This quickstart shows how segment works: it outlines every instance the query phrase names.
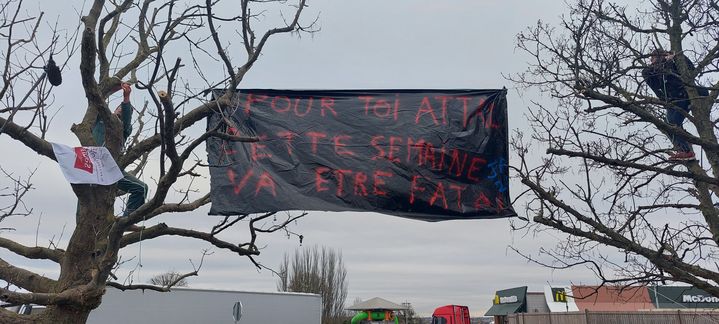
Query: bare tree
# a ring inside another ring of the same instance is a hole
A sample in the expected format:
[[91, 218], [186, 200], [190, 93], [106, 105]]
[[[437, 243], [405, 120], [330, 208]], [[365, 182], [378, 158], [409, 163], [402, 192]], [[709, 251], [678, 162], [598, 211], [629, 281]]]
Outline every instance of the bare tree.
[[164, 273], [153, 276], [149, 281], [150, 284], [163, 287], [187, 287], [188, 285], [187, 277], [180, 273], [175, 271], [170, 271], [165, 273]]
[[0, 172], [3, 175], [0, 187], [0, 199], [3, 199], [1, 203], [8, 203], [5, 205], [0, 205], [0, 222], [7, 217], [16, 216], [25, 216], [31, 214], [32, 210], [23, 203], [23, 197], [33, 188], [30, 179], [32, 174], [25, 179], [16, 176], [0, 167]]
[[296, 250], [291, 260], [288, 254], [285, 255], [278, 272], [279, 276], [277, 283], [278, 290], [282, 291], [314, 293], [321, 295], [323, 304], [322, 313], [322, 324], [342, 323], [345, 318], [344, 305], [348, 290], [348, 284], [346, 278], [347, 272], [343, 262], [341, 252], [321, 247], [314, 246], [310, 248]]
[[402, 313], [399, 320], [400, 323], [411, 324], [417, 324], [421, 322], [421, 320], [417, 315], [414, 309], [411, 304], [412, 303], [406, 302], [402, 303], [402, 306], [406, 307], [405, 308], [401, 313]]
[[[163, 214], [192, 211], [211, 202], [206, 188], [198, 187], [194, 179], [206, 175], [207, 163], [200, 157], [203, 143], [210, 137], [239, 142], [258, 141], [252, 137], [224, 133], [217, 129], [206, 130], [203, 120], [212, 113], [232, 109], [234, 91], [257, 60], [271, 37], [292, 32], [312, 31], [313, 20], [304, 25], [299, 22], [307, 1], [267, 0], [219, 1], [137, 0], [89, 1], [75, 31], [64, 32], [39, 12], [34, 14], [29, 10], [46, 5], [24, 6], [23, 0], [7, 0], [0, 3], [0, 31], [3, 84], [0, 88], [0, 141], [6, 145], [12, 143], [52, 160], [57, 159], [46, 137], [52, 109], [59, 109], [52, 100], [55, 89], [46, 82], [42, 67], [50, 56], [68, 58], [57, 65], [67, 70], [79, 71], [82, 84], [62, 84], [63, 87], [83, 87], [87, 106], [70, 130], [84, 147], [96, 145], [91, 129], [98, 119], [106, 124], [105, 145], [120, 166], [133, 174], [143, 174], [157, 182], [145, 203], [126, 217], [113, 217], [117, 186], [71, 185], [78, 200], [74, 229], [66, 246], [28, 246], [0, 237], [0, 247], [23, 257], [54, 261], [60, 268], [59, 278], [49, 278], [0, 259], [0, 278], [11, 285], [0, 289], [0, 301], [11, 304], [35, 304], [48, 306], [44, 313], [24, 316], [0, 309], [0, 323], [82, 323], [99, 304], [106, 285], [124, 289], [149, 288], [115, 281], [113, 271], [118, 267], [120, 249], [160, 237], [173, 237], [200, 240], [245, 257], [259, 267], [255, 257], [261, 253], [258, 244], [259, 235], [285, 230], [285, 226], [302, 215], [281, 217], [270, 214], [227, 216], [207, 230], [173, 227], [169, 221], [146, 227], [137, 224]], [[138, 94], [149, 99], [134, 123], [135, 131], [125, 149], [121, 123], [110, 110], [110, 95], [123, 81], [131, 83]], [[32, 186], [24, 177], [14, 176], [10, 180], [14, 185], [3, 190], [0, 219], [32, 212], [33, 208], [23, 206], [22, 198]], [[249, 233], [245, 242], [227, 241], [224, 232], [245, 224]], [[213, 88], [229, 89], [221, 96], [207, 100], [202, 93]], [[272, 23], [263, 19], [275, 16], [280, 25], [275, 28], [259, 28]], [[74, 55], [79, 55], [79, 66], [72, 68], [66, 65]], [[209, 74], [210, 70], [225, 72], [219, 77]], [[182, 276], [197, 275], [197, 265], [193, 271]], [[41, 41], [39, 34], [52, 36]], [[159, 161], [151, 167], [147, 160]], [[165, 290], [169, 287], [155, 287], [150, 289]]]
[[[715, 102], [719, 93], [719, 44], [719, 6], [714, 0], [656, 0], [618, 4], [602, 0], [575, 0], [557, 27], [540, 23], [518, 36], [518, 46], [533, 57], [529, 70], [512, 78], [520, 84], [552, 96], [554, 108], [537, 101], [527, 115], [532, 131], [514, 133], [512, 145], [519, 159], [513, 166], [516, 175], [527, 188], [526, 213], [534, 219], [518, 229], [544, 231], [549, 229], [569, 234], [553, 248], [542, 248], [539, 256], [522, 252], [527, 258], [555, 268], [588, 267], [606, 284], [641, 284], [671, 281], [687, 283], [719, 297], [719, 268], [717, 264], [719, 236], [719, 212], [711, 200], [719, 193], [719, 145], [717, 141], [719, 113]], [[677, 69], [667, 72], [681, 79], [679, 88], [690, 102], [690, 114], [679, 109], [680, 102], [654, 95], [641, 74], [650, 64], [650, 53], [657, 49], [672, 51]], [[684, 139], [693, 145], [697, 160], [678, 162], [667, 159], [673, 150], [672, 137]], [[667, 111], [674, 110], [687, 118], [683, 128], [667, 121]], [[547, 156], [536, 158], [537, 148], [546, 149]]]

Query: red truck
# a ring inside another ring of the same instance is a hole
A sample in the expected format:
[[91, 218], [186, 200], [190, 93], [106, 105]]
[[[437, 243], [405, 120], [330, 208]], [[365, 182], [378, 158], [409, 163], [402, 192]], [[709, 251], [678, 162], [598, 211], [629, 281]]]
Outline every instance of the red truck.
[[470, 317], [469, 310], [467, 306], [454, 305], [445, 305], [447, 306], [442, 306], [435, 309], [432, 316], [432, 324], [470, 324]]

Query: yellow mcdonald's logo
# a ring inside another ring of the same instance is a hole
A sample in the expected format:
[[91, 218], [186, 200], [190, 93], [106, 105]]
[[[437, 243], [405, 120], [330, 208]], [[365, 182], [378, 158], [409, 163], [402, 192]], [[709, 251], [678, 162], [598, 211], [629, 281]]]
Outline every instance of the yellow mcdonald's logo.
[[558, 292], [557, 295], [556, 300], [559, 301], [564, 301], [562, 302], [566, 301], [566, 294], [563, 292]]
[[562, 302], [566, 303], [567, 302], [567, 298], [566, 291], [562, 288], [553, 288], [552, 290], [554, 302]]

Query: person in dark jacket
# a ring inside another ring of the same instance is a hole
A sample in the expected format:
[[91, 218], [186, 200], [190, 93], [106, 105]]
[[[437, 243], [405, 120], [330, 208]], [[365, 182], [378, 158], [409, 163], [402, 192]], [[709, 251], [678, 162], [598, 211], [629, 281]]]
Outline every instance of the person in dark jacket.
[[[124, 176], [117, 184], [118, 189], [129, 194], [123, 216], [127, 216], [142, 205], [145, 201], [149, 187], [143, 182], [134, 176], [122, 170]], [[123, 92], [123, 100], [113, 115], [121, 120], [123, 127], [123, 143], [132, 134], [132, 114], [134, 109], [130, 102], [131, 86], [127, 83], [122, 83], [121, 88]], [[92, 130], [94, 140], [98, 146], [104, 146], [105, 140], [105, 124], [98, 116]]]
[[[659, 99], [666, 101], [666, 121], [670, 124], [683, 129], [682, 125], [685, 118], [691, 109], [691, 103], [685, 86], [681, 79], [675, 59], [678, 57], [675, 54], [661, 49], [657, 49], [650, 54], [650, 65], [642, 71], [642, 75], [648, 85], [653, 91]], [[690, 144], [682, 137], [671, 133], [670, 137], [676, 152], [669, 156], [669, 160], [685, 161], [695, 160], [695, 155]], [[679, 55], [684, 60], [690, 71], [694, 71], [694, 66], [690, 60], [683, 55]], [[708, 91], [704, 88], [698, 87], [699, 95], [704, 96], [708, 95]]]

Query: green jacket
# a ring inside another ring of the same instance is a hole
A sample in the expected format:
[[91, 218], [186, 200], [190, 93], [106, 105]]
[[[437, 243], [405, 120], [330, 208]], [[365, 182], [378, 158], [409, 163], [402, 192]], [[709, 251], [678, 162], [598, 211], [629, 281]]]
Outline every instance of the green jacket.
[[[129, 103], [122, 102], [121, 105], [121, 116], [120, 116], [123, 127], [123, 143], [131, 135], [132, 131], [132, 118], [133, 106]], [[103, 121], [98, 117], [93, 127], [92, 134], [97, 146], [104, 146], [105, 138], [105, 126]]]

